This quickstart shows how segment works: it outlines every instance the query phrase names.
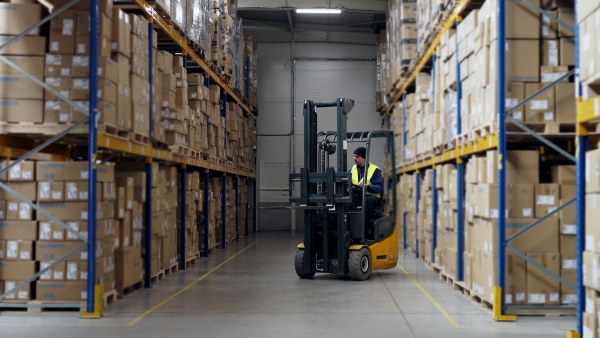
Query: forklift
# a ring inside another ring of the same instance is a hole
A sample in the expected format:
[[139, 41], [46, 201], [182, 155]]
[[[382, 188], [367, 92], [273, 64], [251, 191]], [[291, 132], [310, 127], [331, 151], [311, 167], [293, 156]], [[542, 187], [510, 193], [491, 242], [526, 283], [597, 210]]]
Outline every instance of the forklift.
[[[304, 209], [304, 242], [298, 245], [294, 264], [297, 275], [303, 279], [310, 279], [317, 273], [331, 273], [349, 277], [354, 280], [363, 281], [369, 279], [372, 271], [394, 268], [397, 264], [398, 256], [398, 230], [396, 224], [396, 177], [394, 156], [392, 156], [392, 181], [387, 193], [392, 192], [392, 196], [380, 196], [391, 198], [391, 209], [387, 215], [383, 214], [384, 202], [377, 206], [373, 217], [367, 217], [364, 206], [366, 201], [366, 190], [352, 185], [351, 174], [347, 167], [347, 155], [348, 145], [352, 143], [363, 143], [366, 149], [365, 173], [368, 172], [369, 158], [372, 140], [376, 138], [385, 138], [394, 155], [393, 131], [380, 129], [364, 132], [347, 132], [347, 116], [354, 106], [354, 100], [339, 97], [335, 102], [319, 103], [305, 100], [303, 109], [304, 119], [304, 166], [299, 173], [293, 173], [289, 175], [290, 202], [298, 204], [292, 208]], [[337, 131], [317, 132], [317, 108], [337, 107]], [[329, 157], [335, 153], [337, 169], [330, 165]], [[293, 191], [299, 183], [299, 196], [293, 196]]]

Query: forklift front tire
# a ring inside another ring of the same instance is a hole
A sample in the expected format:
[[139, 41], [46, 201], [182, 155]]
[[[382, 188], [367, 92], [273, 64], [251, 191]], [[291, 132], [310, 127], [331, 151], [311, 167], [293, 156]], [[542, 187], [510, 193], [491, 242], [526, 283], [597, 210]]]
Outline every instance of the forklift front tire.
[[371, 270], [371, 265], [372, 263], [370, 251], [364, 247], [357, 251], [351, 251], [350, 254], [348, 268], [350, 277], [354, 280], [359, 281], [363, 281], [369, 279]]
[[303, 279], [309, 279], [315, 276], [315, 272], [311, 272], [307, 273], [304, 270], [303, 261], [304, 263], [304, 254], [305, 250], [303, 249], [297, 249], [297, 251], [295, 257], [295, 270], [298, 276]]

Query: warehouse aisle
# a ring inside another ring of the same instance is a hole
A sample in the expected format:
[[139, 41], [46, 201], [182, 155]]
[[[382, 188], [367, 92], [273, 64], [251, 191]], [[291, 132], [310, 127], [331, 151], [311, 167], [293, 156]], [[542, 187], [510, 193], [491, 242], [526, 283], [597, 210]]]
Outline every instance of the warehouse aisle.
[[103, 319], [80, 321], [74, 313], [46, 313], [29, 317], [19, 313], [0, 315], [0, 328], [3, 337], [40, 337], [48, 338], [93, 337], [262, 337], [376, 337], [564, 337], [566, 330], [575, 327], [575, 317], [520, 317], [518, 323], [494, 323], [488, 311], [481, 309], [440, 281], [437, 276], [407, 252], [401, 252], [400, 264], [406, 272], [399, 268], [375, 273], [367, 282], [357, 282], [330, 275], [318, 275], [312, 280], [297, 279], [293, 266], [295, 247], [302, 239], [302, 233], [280, 232], [261, 232], [230, 246], [225, 250], [219, 250], [208, 259], [202, 259], [188, 270], [172, 274], [151, 289], [135, 293], [109, 306]]

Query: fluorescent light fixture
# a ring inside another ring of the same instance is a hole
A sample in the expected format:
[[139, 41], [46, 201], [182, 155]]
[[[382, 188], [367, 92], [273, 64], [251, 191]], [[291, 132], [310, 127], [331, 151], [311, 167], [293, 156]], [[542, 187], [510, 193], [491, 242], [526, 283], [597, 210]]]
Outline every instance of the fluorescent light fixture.
[[341, 13], [341, 9], [330, 9], [317, 8], [313, 9], [296, 9], [296, 13], [303, 14], [339, 14]]

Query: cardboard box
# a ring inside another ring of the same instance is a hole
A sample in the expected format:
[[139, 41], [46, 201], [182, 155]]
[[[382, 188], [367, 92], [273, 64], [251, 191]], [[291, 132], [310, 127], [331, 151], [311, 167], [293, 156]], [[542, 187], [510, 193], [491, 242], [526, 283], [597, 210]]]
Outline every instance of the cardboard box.
[[[0, 75], [0, 98], [5, 99], [44, 99], [44, 92], [43, 88], [27, 77], [23, 75]], [[36, 76], [37, 80], [42, 81], [42, 76]]]
[[530, 218], [534, 216], [535, 204], [535, 190], [534, 184], [509, 184], [507, 188], [507, 198], [506, 202], [508, 218]]
[[38, 240], [47, 241], [58, 241], [60, 242], [65, 241], [65, 229], [61, 226], [52, 222], [39, 222], [39, 229]]
[[6, 201], [6, 212], [5, 216], [6, 220], [11, 221], [24, 221], [33, 220], [33, 212], [31, 207], [29, 204], [19, 201]]
[[[583, 252], [583, 282], [584, 286], [597, 290], [600, 286], [600, 264], [599, 266], [600, 259], [600, 255], [587, 250]], [[586, 306], [587, 309], [587, 303]]]
[[526, 296], [527, 294], [527, 261], [516, 255], [508, 253], [506, 259], [506, 280], [505, 303], [508, 305], [512, 305], [525, 304], [527, 300]]
[[64, 201], [64, 182], [37, 182], [37, 201]]
[[19, 289], [15, 292], [7, 292], [11, 290], [21, 283], [21, 281], [9, 280], [4, 281], [5, 290], [8, 294], [4, 299], [11, 300], [15, 300], [24, 301], [32, 299], [31, 283], [29, 283]]
[[46, 301], [50, 300], [55, 301], [87, 301], [87, 282], [81, 281], [72, 281], [58, 282], [54, 281], [52, 282], [36, 281], [36, 299], [42, 301]]
[[[530, 7], [526, 4], [517, 0], [508, 0], [506, 3], [506, 37], [513, 39], [540, 39], [540, 28], [541, 24], [539, 12]], [[497, 13], [492, 12], [491, 17], [495, 19], [493, 23], [497, 26]], [[530, 1], [539, 7], [541, 1], [537, 0]], [[497, 29], [495, 26], [493, 29]]]
[[[36, 76], [44, 76], [44, 57], [38, 56], [11, 56], [7, 57], [10, 61], [18, 66], [30, 74]], [[3, 62], [0, 65], [0, 74], [21, 75], [21, 73], [7, 64]]]
[[15, 99], [1, 100], [0, 98], [0, 121], [9, 122], [20, 122], [43, 123], [43, 100], [25, 100]]
[[600, 252], [600, 229], [597, 225], [596, 221], [600, 215], [600, 194], [586, 194], [585, 207], [585, 250], [593, 252]]
[[[544, 15], [541, 15], [541, 38], [544, 39], [557, 39], [558, 37], [558, 30], [557, 23], [553, 21], [549, 18]], [[557, 11], [553, 10], [552, 11], [548, 11], [552, 16], [557, 17]]]
[[[82, 245], [82, 242], [51, 242], [37, 241], [35, 251], [35, 258], [37, 261], [52, 260], [56, 260], [64, 257], [68, 254]], [[68, 260], [73, 261], [86, 261], [88, 256], [87, 248], [84, 248], [70, 257], [69, 256]]]
[[567, 123], [575, 123], [576, 121], [575, 87], [574, 83], [558, 83], [554, 89], [555, 91], [555, 102], [556, 122]]
[[[577, 296], [576, 292], [565, 284], [561, 283], [561, 289], [560, 287], [561, 297], [561, 303], [565, 305], [570, 305], [577, 304]], [[561, 277], [574, 286], [576, 286], [577, 282], [576, 280], [577, 274], [577, 269], [567, 269], [569, 270], [561, 269]]]
[[[36, 179], [39, 181], [87, 181], [89, 176], [87, 161], [73, 162], [69, 162], [59, 161], [55, 162], [49, 161], [38, 161], [36, 164]], [[114, 182], [114, 166], [106, 164], [100, 164], [96, 166], [97, 182]]]
[[[577, 231], [576, 218], [576, 206], [574, 202], [572, 204], [562, 209], [559, 213], [560, 224], [560, 228], [561, 234], [570, 235], [576, 235]], [[562, 205], [568, 201], [561, 199], [559, 204]]]
[[[559, 206], [560, 196], [559, 198], [560, 189], [558, 184], [536, 184], [536, 196], [535, 217], [540, 218], [545, 216]], [[555, 214], [551, 217], [558, 217], [558, 214]]]
[[113, 8], [112, 17], [113, 17], [112, 24], [112, 39], [111, 49], [113, 52], [117, 52], [126, 56], [129, 56], [131, 52], [131, 41], [130, 37], [131, 31], [131, 26], [130, 17], [125, 12], [118, 8]]
[[493, 184], [497, 184], [498, 182], [497, 178], [498, 166], [498, 160], [497, 151], [495, 150], [490, 150], [486, 152], [486, 161], [487, 165], [486, 174], [486, 183]]
[[0, 261], [0, 280], [25, 280], [29, 278], [35, 274], [36, 270], [36, 262], [32, 261]]
[[[522, 235], [511, 241], [511, 245], [522, 252], [527, 253], [537, 251], [542, 253], [555, 252], [559, 252], [559, 236], [558, 219], [552, 218], [543, 222]], [[506, 219], [506, 232], [507, 238], [517, 233], [536, 220], [532, 218], [525, 218], [521, 219]], [[497, 237], [497, 224], [495, 222], [492, 235], [494, 236], [492, 243], [497, 243], [494, 241]]]
[[[560, 283], [556, 280], [532, 264], [528, 262], [527, 267], [527, 291], [528, 295], [527, 304], [561, 304], [560, 293]], [[527, 255], [532, 259], [557, 275], [560, 275], [560, 253], [543, 253], [539, 254], [535, 253], [531, 253]]]
[[141, 281], [141, 275], [143, 263], [141, 256], [141, 247], [130, 247], [128, 248], [119, 249], [115, 251], [115, 260], [116, 268], [115, 272], [116, 282], [117, 289], [127, 288], [125, 287], [131, 286]]
[[37, 222], [25, 221], [6, 221], [4, 222], [0, 222], [0, 239], [9, 240], [37, 240]]
[[[52, 268], [41, 275], [40, 276], [40, 280], [45, 281], [66, 281], [66, 262], [62, 262]], [[40, 264], [40, 271], [50, 266], [54, 262], [50, 261], [41, 261]]]
[[[21, 33], [38, 22], [41, 18], [41, 4], [9, 3], [0, 3], [0, 35], [16, 35]], [[35, 36], [39, 34], [39, 27], [26, 34]]]
[[579, 38], [580, 68], [580, 80], [584, 81], [595, 74], [597, 70], [596, 59], [596, 54], [595, 56], [598, 41], [596, 41], [596, 30], [595, 23], [596, 17], [593, 15], [582, 21], [580, 20], [579, 28], [580, 40]]
[[[538, 151], [508, 151], [506, 157], [507, 183], [517, 183], [530, 184], [539, 182], [539, 155]], [[488, 178], [490, 173], [488, 169]], [[494, 170], [497, 171], [497, 166]]]
[[576, 254], [576, 235], [560, 235], [560, 246], [561, 260], [562, 258], [561, 265], [561, 269], [577, 269]]
[[558, 165], [556, 166], [552, 166], [551, 169], [552, 183], [555, 183], [567, 185], [574, 185], [576, 182], [576, 165]]
[[[525, 84], [522, 82], [507, 82], [506, 99], [506, 108], [509, 109], [514, 107], [525, 99]], [[524, 116], [523, 112], [525, 107], [521, 107], [521, 108], [513, 112], [512, 115], [513, 118], [520, 121], [524, 121]], [[496, 109], [493, 110], [496, 111]]]
[[[555, 103], [554, 90], [548, 90], [538, 95], [525, 106], [525, 121], [532, 123], [542, 123], [555, 121]], [[527, 83], [525, 86], [525, 94], [527, 98], [546, 86], [545, 84], [537, 83]]]
[[[13, 190], [27, 199], [31, 201], [36, 201], [36, 182], [9, 182], [8, 185]], [[13, 201], [20, 201], [19, 199], [4, 189], [0, 189], [0, 200]]]
[[[539, 82], [540, 78], [539, 72], [540, 62], [539, 58], [530, 56], [540, 54], [540, 46], [538, 40], [506, 40], [506, 80], [510, 82]], [[490, 57], [496, 60], [497, 56], [490, 53]], [[494, 61], [497, 65], [497, 61]]]
[[541, 51], [542, 59], [541, 66], [559, 66], [560, 64], [559, 59], [560, 61], [559, 49], [560, 45], [558, 39], [554, 39], [550, 40], [542, 40], [542, 46]]
[[[45, 52], [46, 41], [46, 37], [40, 36], [25, 36], [0, 51], [0, 55], [15, 55], [20, 56], [24, 55], [33, 56], [44, 56]], [[8, 36], [0, 36], [0, 45], [4, 44], [15, 36], [6, 35]]]
[[[39, 204], [44, 210], [60, 220], [77, 221], [86, 221], [88, 218], [88, 202], [60, 202], [56, 203], [46, 202], [40, 202]], [[49, 219], [40, 213], [37, 218], [42, 221], [48, 221]]]
[[[575, 28], [575, 10], [572, 8], [558, 8], [557, 13], [557, 18], [565, 23], [569, 26]], [[558, 25], [558, 35], [560, 38], [567, 37], [574, 37], [575, 35], [574, 33], [568, 30], [560, 25]], [[569, 6], [564, 6], [567, 7]]]
[[68, 31], [53, 29], [51, 28], [49, 38], [49, 47], [48, 49], [50, 53], [57, 54], [71, 55], [75, 54], [76, 48], [76, 41], [77, 37], [72, 31]]
[[586, 188], [586, 193], [596, 193], [600, 192], [600, 149], [597, 149], [586, 152], [586, 166], [585, 170]]
[[13, 240], [7, 240], [6, 243], [5, 259], [15, 261], [29, 261], [33, 260], [33, 241]]
[[563, 66], [575, 66], [575, 38], [559, 38], [559, 64]]

